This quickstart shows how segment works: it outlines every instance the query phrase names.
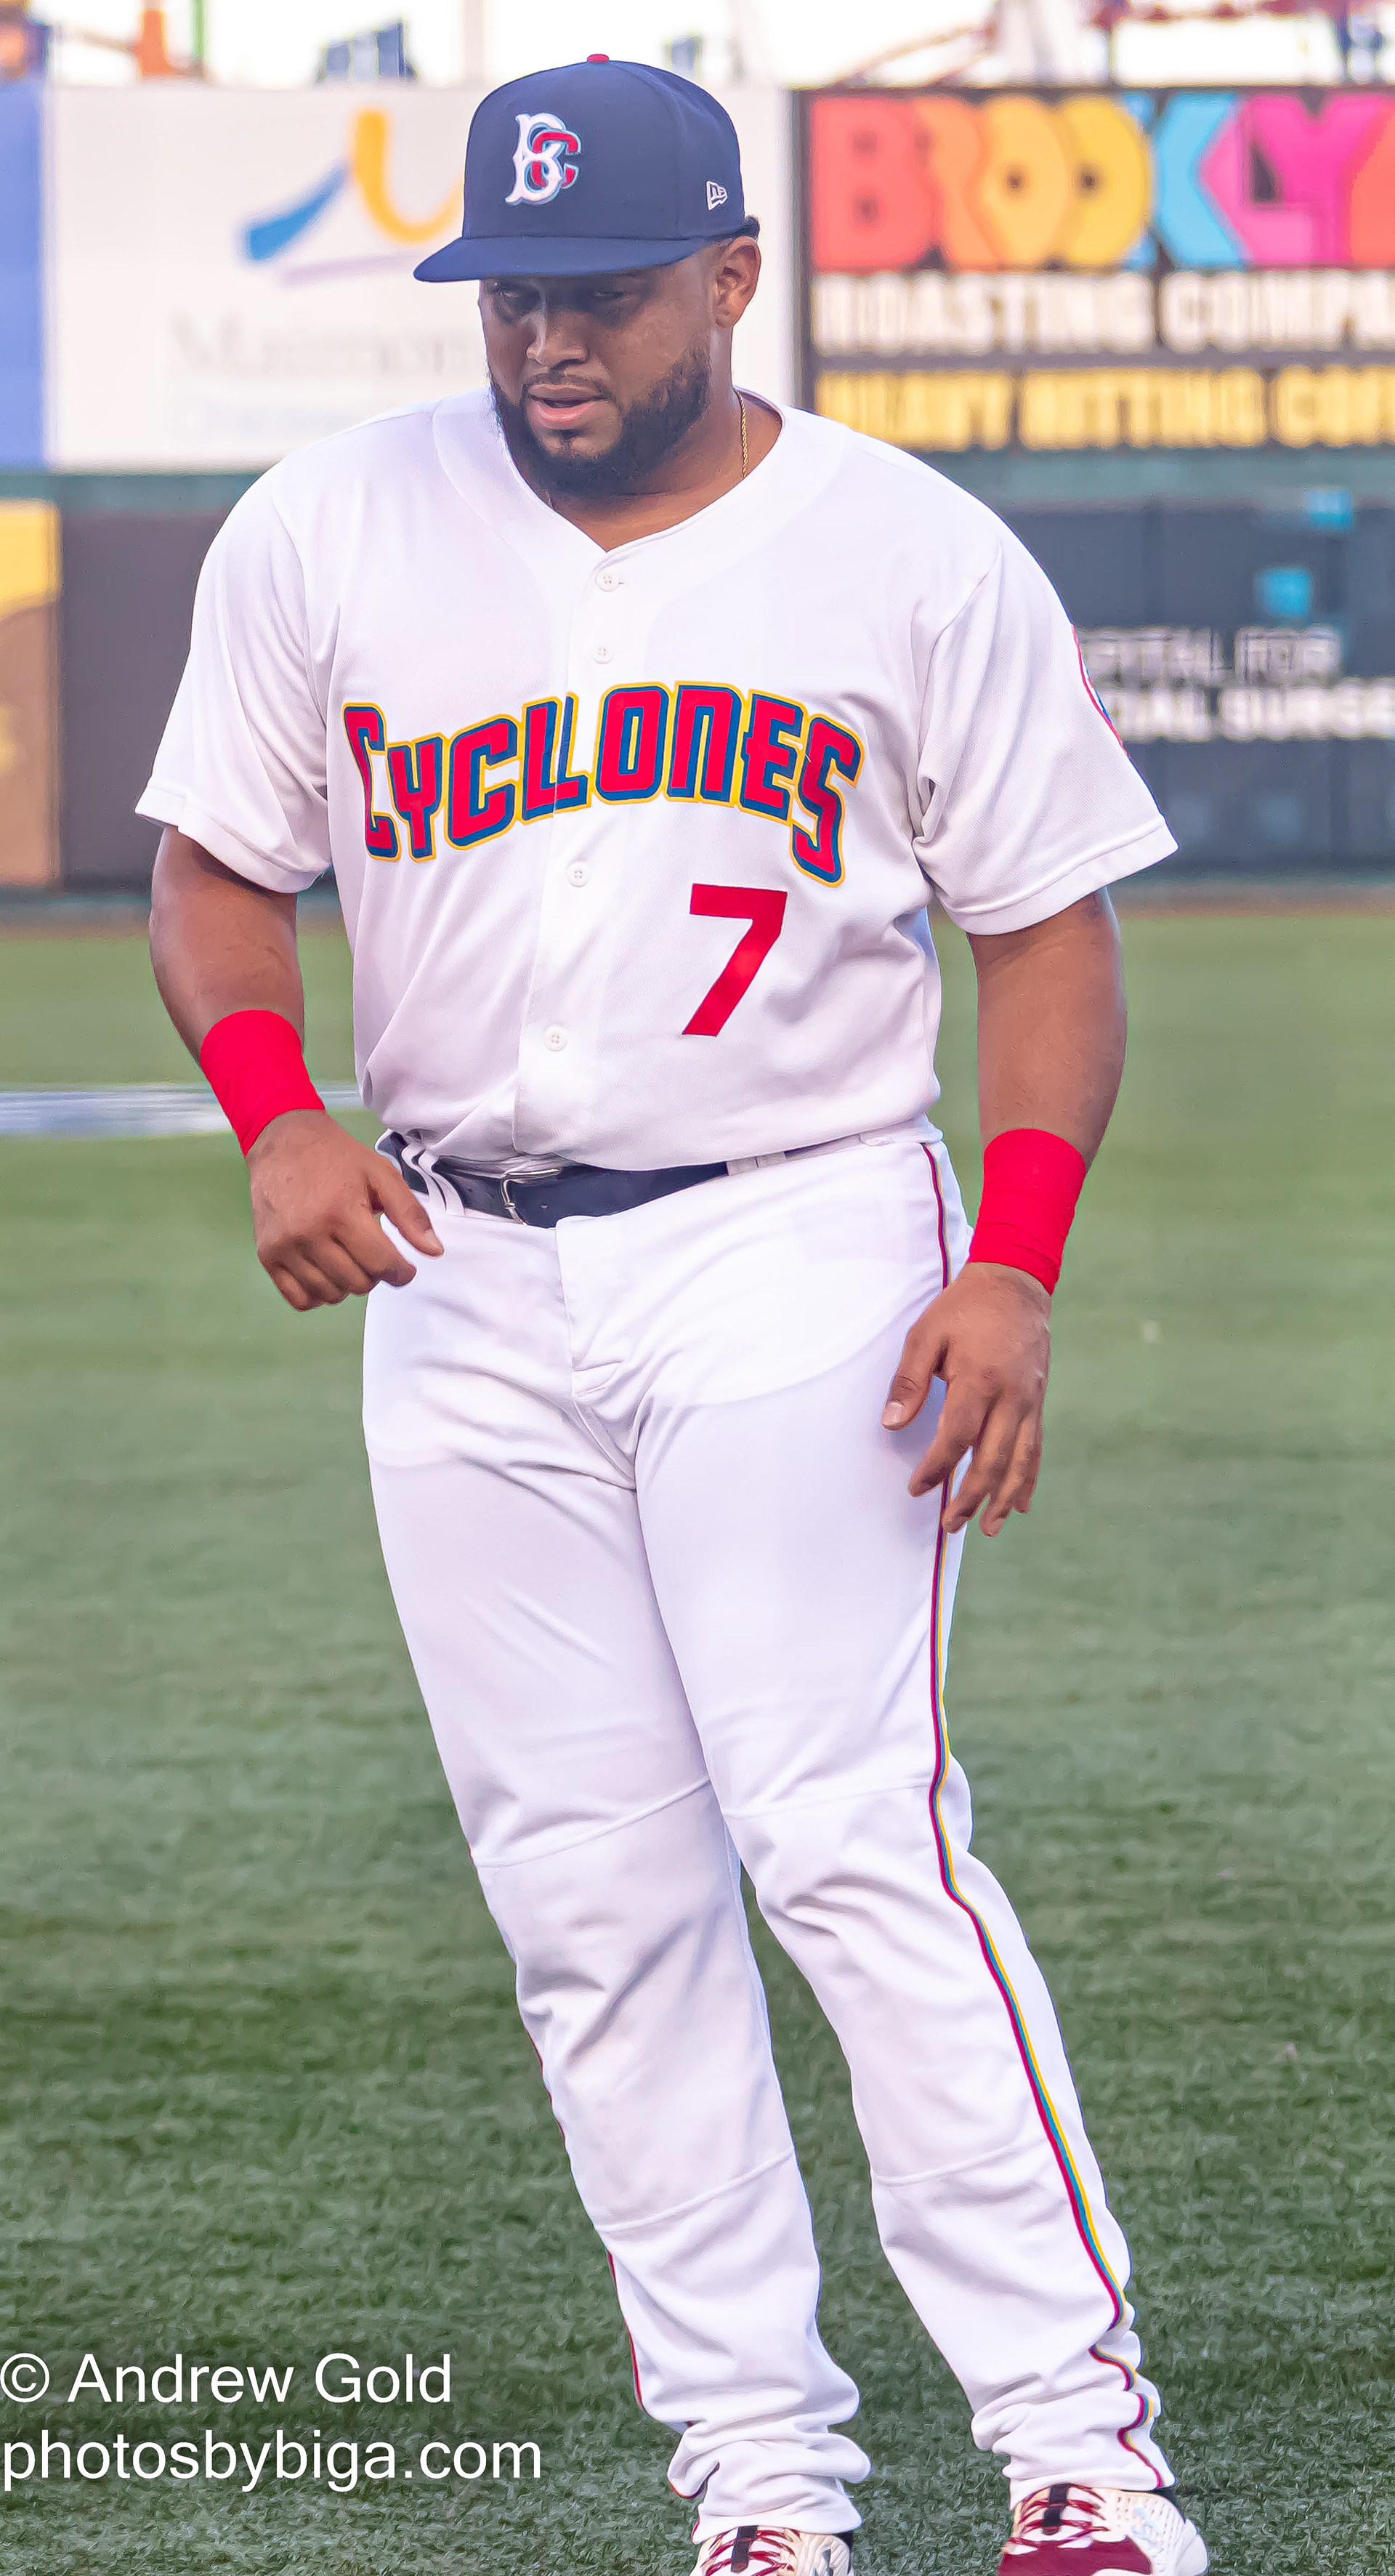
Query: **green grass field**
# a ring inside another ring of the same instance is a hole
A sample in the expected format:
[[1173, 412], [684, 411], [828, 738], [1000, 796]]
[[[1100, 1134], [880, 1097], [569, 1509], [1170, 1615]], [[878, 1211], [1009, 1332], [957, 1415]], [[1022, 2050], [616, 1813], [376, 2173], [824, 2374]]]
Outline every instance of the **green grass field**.
[[[35, 2480], [8, 2499], [0, 2559], [19, 2576], [328, 2570], [339, 2576], [662, 2576], [688, 2568], [687, 2517], [662, 2483], [668, 2437], [638, 2416], [603, 2255], [577, 2209], [501, 1951], [470, 1876], [379, 1571], [357, 1431], [356, 1312], [293, 1319], [252, 1263], [236, 1149], [216, 1140], [1, 1145], [3, 1380], [3, 2313], [0, 2346], [48, 2358], [50, 2398], [0, 2409], [0, 2438], [267, 2437], [390, 2440], [408, 2465], [430, 2435], [539, 2443], [542, 2479], [358, 2484]], [[1136, 2296], [1177, 2473], [1197, 2493], [1220, 2576], [1386, 2576], [1394, 2561], [1390, 1836], [1395, 1623], [1391, 1525], [1395, 916], [1135, 918], [1127, 929], [1136, 1034], [1124, 1101], [1075, 1238], [1060, 1306], [1047, 1479], [1032, 1521], [971, 1550], [957, 1625], [950, 1712], [978, 1794], [980, 1846], [1010, 1887], [1054, 1984], [1092, 2126], [1136, 2255]], [[840, 2060], [790, 1971], [763, 1938], [780, 2054], [826, 2254], [825, 2333], [865, 2393], [858, 2434], [874, 2457], [858, 2576], [992, 2576], [1003, 2489], [876, 2249]], [[171, 1078], [182, 1069], [135, 940], [0, 940], [0, 1083]], [[299, 2365], [287, 2405], [113, 2407], [65, 2393], [85, 2350], [106, 2368], [166, 2360]], [[371, 2363], [454, 2354], [453, 2403], [338, 2410], [314, 2396], [307, 2369], [335, 2348]], [[315, 1069], [346, 1072], [344, 951], [328, 933], [308, 941]], [[973, 1185], [967, 985], [954, 941], [945, 1060], [966, 1186]]]

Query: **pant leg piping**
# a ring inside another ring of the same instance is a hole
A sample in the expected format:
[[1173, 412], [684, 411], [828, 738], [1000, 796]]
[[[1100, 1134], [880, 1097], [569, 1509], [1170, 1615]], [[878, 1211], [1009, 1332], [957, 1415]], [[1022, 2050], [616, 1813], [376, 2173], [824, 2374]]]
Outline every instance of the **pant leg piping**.
[[[941, 1881], [947, 1895], [967, 1915], [974, 1928], [985, 1963], [1001, 1997], [1036, 2110], [1065, 2189], [1073, 2220], [1088, 2258], [1114, 2306], [1113, 2327], [1124, 2324], [1127, 2312], [1124, 2297], [1099, 2244], [1084, 2188], [1034, 2054], [1022, 2011], [984, 1921], [956, 1884], [949, 1839], [940, 1808], [949, 1761], [949, 1741], [942, 1703], [941, 1644], [945, 1535], [942, 1519], [937, 1534], [932, 1587], [930, 1650], [931, 1707], [936, 1759], [928, 1803]], [[1100, 2351], [1098, 2343], [1089, 2348], [1101, 2365], [1117, 2369], [1139, 2404], [1132, 2423], [1118, 2430], [1119, 2445], [1150, 2472], [1155, 2488], [1165, 2484], [1157, 2470], [1134, 2449], [1131, 2434], [1148, 2428], [1152, 2404], [1126, 2363]], [[943, 1288], [948, 1288], [951, 1275], [945, 1204], [934, 1152], [928, 1145], [925, 1150], [936, 1201]]]

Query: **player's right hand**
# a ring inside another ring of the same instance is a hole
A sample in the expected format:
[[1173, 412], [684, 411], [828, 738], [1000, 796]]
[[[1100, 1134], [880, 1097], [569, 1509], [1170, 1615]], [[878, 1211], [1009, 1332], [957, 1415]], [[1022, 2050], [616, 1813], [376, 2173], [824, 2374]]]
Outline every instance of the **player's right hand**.
[[383, 1215], [413, 1248], [431, 1257], [443, 1251], [422, 1204], [391, 1162], [353, 1137], [328, 1115], [312, 1110], [293, 1110], [272, 1120], [253, 1144], [247, 1157], [257, 1257], [285, 1300], [299, 1312], [343, 1302], [349, 1295], [364, 1295], [381, 1282], [400, 1288], [415, 1278], [415, 1269], [383, 1230]]

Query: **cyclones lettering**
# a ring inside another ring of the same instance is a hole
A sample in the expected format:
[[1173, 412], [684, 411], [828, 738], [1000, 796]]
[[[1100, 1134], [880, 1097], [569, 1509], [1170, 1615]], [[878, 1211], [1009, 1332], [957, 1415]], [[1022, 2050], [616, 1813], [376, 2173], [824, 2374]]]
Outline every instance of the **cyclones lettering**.
[[364, 702], [344, 706], [342, 724], [363, 790], [365, 846], [372, 857], [392, 862], [406, 849], [417, 862], [436, 857], [438, 824], [449, 847], [466, 848], [553, 813], [655, 800], [726, 805], [770, 819], [788, 829], [792, 861], [804, 874], [830, 886], [842, 882], [844, 795], [860, 774], [865, 746], [849, 728], [788, 698], [759, 690], [744, 696], [730, 686], [690, 682], [672, 690], [655, 684], [617, 686], [602, 701], [591, 770], [573, 766], [577, 703], [575, 695], [529, 703], [518, 718], [501, 714], [463, 729], [448, 741], [441, 733], [390, 743], [382, 709]]

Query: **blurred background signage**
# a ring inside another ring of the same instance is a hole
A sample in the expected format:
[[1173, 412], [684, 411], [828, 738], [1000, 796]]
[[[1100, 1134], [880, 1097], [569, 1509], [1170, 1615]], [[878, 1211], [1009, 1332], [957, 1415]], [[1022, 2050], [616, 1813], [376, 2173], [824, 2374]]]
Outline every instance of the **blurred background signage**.
[[41, 228], [43, 143], [41, 120], [43, 94], [35, 83], [0, 85], [0, 469], [42, 463], [44, 442], [43, 393], [44, 280]]
[[1002, 513], [1049, 573], [1077, 626], [1086, 664], [1106, 710], [1160, 802], [1182, 848], [1178, 868], [1208, 873], [1238, 867], [1277, 876], [1318, 866], [1389, 872], [1395, 862], [1395, 506], [1331, 486], [1222, 502], [1102, 502], [1083, 493], [1054, 505], [1008, 503]]
[[409, 57], [405, 21], [398, 20], [386, 26], [358, 33], [346, 39], [333, 41], [323, 49], [317, 71], [318, 80], [355, 80], [416, 79], [415, 69]]
[[[864, 20], [761, 1], [719, 33], [720, 0], [696, 0], [682, 36], [653, 18], [647, 56], [715, 85], [736, 119], [765, 261], [762, 289], [736, 343], [740, 381], [918, 452], [992, 505], [1041, 559], [1077, 626], [1096, 688], [1183, 844], [1178, 870], [1395, 870], [1395, 3], [1379, 42], [1354, 44], [1358, 19], [1218, 9], [1181, 24], [1171, 0], [993, 0], [955, 55], [956, 2], [920, 0], [870, 0]], [[247, 483], [287, 451], [365, 417], [485, 381], [475, 295], [418, 288], [412, 266], [458, 228], [464, 136], [482, 86], [575, 46], [565, 0], [417, 5], [346, 0], [0, 1], [0, 884], [135, 884], [147, 877], [155, 834], [132, 813], [186, 649], [192, 588], [208, 540]]]
[[1379, 92], [956, 93], [827, 92], [805, 101], [806, 377], [814, 408], [916, 451], [1366, 447], [1395, 440], [1395, 98]]
[[[358, 80], [351, 45], [347, 67], [302, 90], [234, 91], [191, 79], [143, 78], [122, 89], [20, 80], [0, 85], [0, 471], [41, 466], [62, 473], [256, 472], [305, 442], [391, 408], [483, 384], [485, 369], [474, 291], [422, 289], [411, 273], [424, 253], [460, 230], [464, 140], [479, 89], [435, 89], [403, 76]], [[769, 264], [766, 288], [741, 336], [746, 382], [784, 398], [794, 391], [794, 221], [788, 97], [771, 87], [732, 96]]]
[[[226, 89], [201, 76], [183, 23], [174, 50], [161, 12], [127, 12], [131, 33], [108, 49], [121, 85], [71, 84], [36, 73], [0, 79], [0, 886], [139, 884], [148, 878], [155, 834], [132, 813], [186, 653], [198, 564], [227, 509], [256, 474], [304, 443], [384, 412], [484, 384], [484, 355], [474, 288], [424, 289], [411, 275], [422, 254], [460, 230], [464, 143], [480, 84], [446, 88], [415, 79], [403, 22], [331, 44], [303, 87]], [[791, 99], [770, 84], [728, 91], [768, 264], [764, 289], [738, 343], [743, 382], [780, 400], [795, 396], [797, 259]]]
[[60, 530], [58, 510], [41, 501], [0, 499], [0, 883], [36, 887], [53, 882], [59, 871], [57, 824], [58, 731], [58, 604], [60, 589]]
[[378, 96], [329, 81], [311, 91], [257, 94], [154, 83], [117, 93], [75, 88], [50, 93], [51, 210], [50, 461], [67, 469], [252, 468], [357, 419], [483, 381], [482, 345], [472, 296], [428, 293], [412, 280], [413, 263], [460, 227], [463, 137], [474, 99], [404, 84]]

